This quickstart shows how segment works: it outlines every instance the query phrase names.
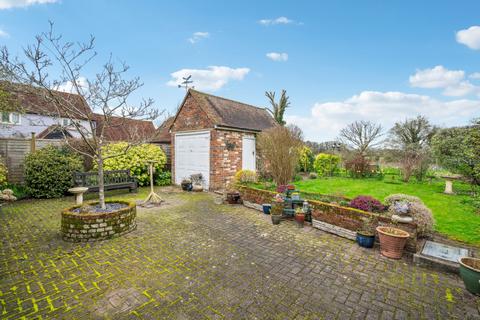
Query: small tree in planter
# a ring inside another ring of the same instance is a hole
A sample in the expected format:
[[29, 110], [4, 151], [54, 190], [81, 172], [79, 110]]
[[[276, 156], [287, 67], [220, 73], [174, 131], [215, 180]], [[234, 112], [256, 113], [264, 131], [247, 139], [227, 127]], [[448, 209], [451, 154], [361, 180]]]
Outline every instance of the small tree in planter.
[[[99, 205], [102, 210], [106, 209], [104, 190], [104, 161], [125, 153], [133, 145], [149, 139], [131, 126], [125, 126], [126, 119], [154, 120], [161, 113], [153, 107], [153, 99], [147, 99], [134, 106], [130, 101], [130, 97], [143, 85], [138, 77], [130, 80], [123, 79], [130, 67], [123, 63], [119, 66], [115, 65], [111, 57], [103, 66], [97, 74], [90, 79], [85, 78], [88, 64], [96, 57], [93, 35], [86, 43], [65, 41], [61, 35], [54, 32], [53, 23], [50, 23], [50, 30], [37, 36], [34, 43], [28, 46], [23, 50], [24, 60], [17, 57], [11, 57], [6, 47], [1, 48], [0, 59], [0, 68], [3, 80], [9, 80], [24, 85], [18, 87], [31, 93], [33, 89], [41, 93], [39, 98], [53, 107], [49, 115], [59, 119], [64, 118], [68, 119], [68, 125], [59, 124], [65, 129], [77, 131], [85, 148], [78, 148], [71, 143], [63, 130], [65, 142], [77, 152], [93, 159], [97, 163], [99, 195]], [[129, 138], [125, 148], [118, 153], [105, 156], [103, 151], [108, 142], [105, 135], [105, 130], [110, 127], [121, 128], [127, 132]], [[57, 90], [67, 91], [74, 94], [63, 94]], [[88, 125], [83, 125], [78, 119], [84, 119]], [[84, 106], [88, 103], [89, 108]]]

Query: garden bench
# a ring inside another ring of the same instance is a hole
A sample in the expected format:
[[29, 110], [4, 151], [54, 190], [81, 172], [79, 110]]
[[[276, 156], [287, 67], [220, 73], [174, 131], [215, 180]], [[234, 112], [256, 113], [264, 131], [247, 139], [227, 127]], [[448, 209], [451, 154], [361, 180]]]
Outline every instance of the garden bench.
[[[130, 192], [137, 191], [138, 187], [138, 182], [136, 178], [130, 175], [130, 170], [113, 170], [111, 171], [104, 171], [104, 191], [112, 190], [125, 189], [129, 189]], [[84, 187], [88, 188], [88, 192], [96, 192], [99, 190], [98, 185], [98, 172], [74, 172], [73, 175], [74, 187]]]

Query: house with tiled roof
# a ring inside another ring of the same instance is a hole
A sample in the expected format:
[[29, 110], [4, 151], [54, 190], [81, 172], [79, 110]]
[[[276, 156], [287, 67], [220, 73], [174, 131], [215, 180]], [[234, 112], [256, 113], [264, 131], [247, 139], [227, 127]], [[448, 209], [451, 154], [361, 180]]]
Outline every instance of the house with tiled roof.
[[169, 128], [171, 138], [172, 176], [174, 183], [180, 184], [182, 179], [201, 172], [205, 187], [212, 190], [218, 190], [225, 189], [231, 182], [236, 172], [242, 169], [257, 170], [257, 151], [256, 136], [262, 131], [273, 127], [277, 125], [270, 113], [265, 109], [240, 102], [189, 89], [182, 103]]
[[[0, 90], [5, 93], [7, 102], [3, 101], [4, 104], [9, 104], [12, 108], [2, 108], [1, 112], [0, 131], [0, 137], [5, 138], [29, 138], [33, 132], [37, 137], [54, 139], [64, 135], [73, 138], [80, 138], [79, 134], [73, 125], [73, 121], [85, 128], [89, 128], [88, 115], [93, 114], [86, 101], [79, 95], [58, 91], [54, 91], [52, 98], [46, 90], [33, 86], [2, 81], [0, 84]], [[62, 110], [56, 107], [54, 100], [67, 103], [73, 106], [71, 113], [68, 115]]]
[[107, 141], [142, 141], [149, 142], [156, 133], [155, 127], [152, 121], [133, 119], [122, 117], [108, 116], [108, 123], [105, 127], [105, 119], [104, 115], [98, 114], [94, 114], [94, 119], [96, 123], [96, 132], [99, 136], [102, 130], [104, 130], [104, 136]]

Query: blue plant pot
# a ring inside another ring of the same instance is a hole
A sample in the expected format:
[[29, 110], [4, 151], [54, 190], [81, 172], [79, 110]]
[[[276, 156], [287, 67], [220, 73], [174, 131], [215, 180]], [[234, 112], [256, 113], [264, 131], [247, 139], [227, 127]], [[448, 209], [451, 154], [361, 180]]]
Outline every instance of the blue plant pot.
[[269, 215], [271, 210], [271, 204], [264, 204], [262, 205], [263, 209], [263, 213], [267, 215]]
[[373, 248], [375, 240], [375, 236], [373, 235], [365, 235], [357, 232], [356, 236], [356, 240], [359, 246], [366, 248]]

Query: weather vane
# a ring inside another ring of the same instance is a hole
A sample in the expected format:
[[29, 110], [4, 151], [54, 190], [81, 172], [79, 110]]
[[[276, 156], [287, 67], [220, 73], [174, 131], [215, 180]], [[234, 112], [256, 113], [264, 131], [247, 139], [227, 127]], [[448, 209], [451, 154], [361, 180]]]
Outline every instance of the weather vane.
[[[189, 88], [189, 84], [193, 83], [193, 80], [190, 80], [192, 76], [193, 75], [190, 75], [186, 77], [182, 77], [183, 81], [183, 82], [180, 83], [182, 84], [178, 84], [178, 88], [185, 88], [185, 89], [187, 92]], [[192, 86], [190, 87], [193, 89], [196, 87]]]

